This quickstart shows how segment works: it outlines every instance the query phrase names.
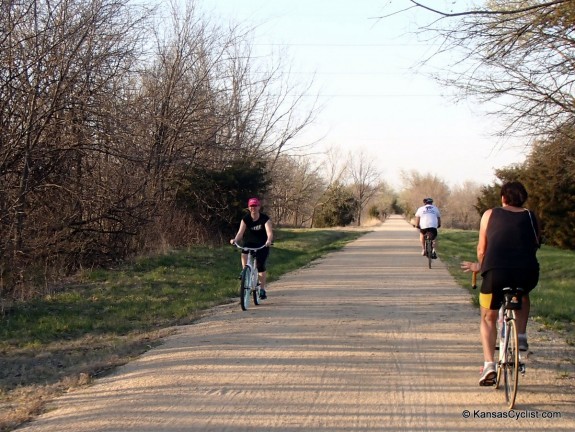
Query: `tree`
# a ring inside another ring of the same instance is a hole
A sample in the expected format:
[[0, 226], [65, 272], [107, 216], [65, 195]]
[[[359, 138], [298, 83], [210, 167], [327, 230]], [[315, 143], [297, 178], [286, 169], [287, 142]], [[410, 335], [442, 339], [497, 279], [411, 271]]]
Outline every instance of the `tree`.
[[484, 102], [490, 102], [489, 109], [499, 117], [506, 119], [503, 134], [511, 133], [536, 137], [543, 137], [555, 132], [563, 126], [575, 124], [575, 97], [572, 90], [575, 76], [575, 40], [573, 33], [575, 22], [575, 2], [568, 0], [531, 1], [493, 0], [487, 1], [484, 7], [460, 11], [443, 11], [433, 7], [426, 2], [410, 0], [411, 7], [431, 12], [433, 20], [421, 28], [421, 32], [427, 34], [440, 47], [433, 56], [456, 55], [447, 67], [435, 75], [440, 82], [461, 90], [461, 98], [475, 97]]
[[123, 0], [72, 0], [55, 3], [37, 0], [30, 2], [2, 2], [0, 17], [0, 132], [0, 178], [2, 267], [10, 272], [3, 275], [5, 294], [26, 298], [31, 291], [25, 289], [28, 274], [41, 273], [47, 279], [91, 263], [101, 264], [125, 255], [132, 236], [145, 219], [146, 201], [141, 199], [142, 184], [128, 174], [137, 171], [138, 160], [125, 150], [132, 148], [133, 140], [124, 134], [134, 118], [129, 115], [122, 86], [134, 77], [134, 64], [140, 52], [142, 28], [147, 16], [141, 9], [129, 7]]
[[266, 194], [269, 184], [267, 173], [263, 164], [252, 164], [248, 161], [237, 161], [221, 170], [197, 167], [180, 179], [177, 188], [176, 198], [177, 207], [189, 214], [200, 232], [203, 242], [208, 243], [216, 242], [233, 237], [237, 231], [241, 219], [245, 212], [248, 199], [253, 196], [262, 197]]
[[466, 182], [460, 186], [451, 188], [449, 196], [446, 205], [441, 209], [442, 213], [442, 225], [446, 227], [462, 229], [478, 229], [480, 220], [480, 217], [475, 207], [476, 200], [480, 193], [480, 186], [472, 182]]
[[573, 142], [564, 142], [566, 134], [562, 133], [554, 139], [537, 143], [524, 165], [524, 173], [522, 177], [530, 196], [529, 201], [529, 206], [534, 209], [541, 219], [547, 243], [566, 249], [575, 249], [575, 239], [572, 235], [575, 231], [575, 174], [575, 146]]
[[312, 221], [315, 205], [325, 191], [325, 182], [319, 173], [320, 165], [313, 165], [309, 158], [283, 155], [274, 162], [274, 169], [270, 172], [271, 188], [268, 197], [271, 204], [271, 216], [274, 224], [301, 227], [309, 226]]
[[501, 206], [501, 187], [503, 183], [514, 181], [523, 181], [524, 173], [524, 168], [522, 164], [518, 164], [506, 167], [495, 170], [495, 176], [500, 180], [491, 185], [483, 186], [480, 190], [480, 192], [477, 198], [475, 207], [479, 214], [481, 215], [487, 210], [491, 208]]
[[351, 186], [357, 206], [357, 212], [355, 218], [358, 226], [360, 226], [362, 213], [367, 203], [374, 197], [377, 192], [376, 186], [379, 180], [380, 175], [376, 167], [374, 159], [370, 157], [361, 150], [357, 153], [350, 153], [348, 169], [351, 180]]
[[336, 182], [329, 186], [322, 198], [321, 203], [314, 215], [313, 226], [318, 228], [327, 227], [346, 226], [350, 224], [354, 221], [354, 215], [356, 214], [358, 205], [352, 194], [342, 183]]
[[399, 214], [403, 212], [396, 207], [398, 196], [396, 192], [391, 188], [383, 180], [375, 187], [376, 193], [372, 201], [374, 203], [373, 206], [377, 211], [379, 220], [385, 219], [388, 215], [393, 214]]
[[[251, 30], [240, 26], [224, 29], [207, 21], [197, 13], [193, 3], [186, 3], [184, 9], [175, 2], [171, 6], [170, 21], [159, 27], [168, 30], [156, 34], [156, 56], [143, 73], [143, 91], [140, 96], [143, 117], [138, 126], [150, 168], [150, 194], [163, 203], [160, 216], [156, 218], [155, 229], [158, 237], [168, 237], [164, 229], [173, 225], [171, 212], [175, 198], [167, 192], [174, 192], [165, 185], [188, 180], [189, 173], [199, 170], [215, 171], [223, 169], [241, 159], [256, 164], [264, 164], [272, 181], [275, 170], [274, 166], [283, 153], [290, 148], [292, 140], [312, 121], [315, 114], [315, 105], [303, 107], [302, 92], [291, 83], [282, 58], [260, 58], [253, 55], [249, 37]], [[196, 241], [194, 234], [189, 241]], [[274, 202], [270, 196], [269, 205]]]

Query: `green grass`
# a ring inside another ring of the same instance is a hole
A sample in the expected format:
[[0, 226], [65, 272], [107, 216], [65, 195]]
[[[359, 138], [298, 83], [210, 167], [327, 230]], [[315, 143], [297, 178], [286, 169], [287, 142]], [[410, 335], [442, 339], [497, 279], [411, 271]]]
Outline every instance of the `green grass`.
[[[143, 332], [162, 327], [188, 323], [197, 317], [198, 312], [211, 306], [229, 301], [239, 292], [237, 279], [240, 269], [240, 251], [229, 246], [219, 247], [195, 247], [155, 257], [140, 258], [116, 270], [110, 271], [99, 270], [86, 273], [82, 282], [69, 286], [63, 291], [47, 297], [18, 305], [1, 317], [0, 336], [0, 349], [38, 347], [54, 341], [75, 339], [87, 334], [113, 334], [124, 335], [131, 332]], [[358, 237], [360, 232], [328, 230], [283, 230], [276, 230], [276, 240], [268, 261], [270, 282], [277, 279], [283, 274], [298, 268]]]
[[[575, 252], [562, 250], [544, 245], [538, 253], [538, 259], [540, 263], [540, 280], [538, 286], [531, 294], [531, 315], [548, 326], [558, 329], [565, 330], [570, 334], [567, 339], [573, 339], [573, 330], [575, 326]], [[450, 272], [461, 286], [469, 288], [473, 295], [474, 304], [478, 304], [478, 290], [471, 290], [471, 275], [460, 270], [459, 264], [462, 260], [476, 261], [476, 248], [478, 236], [478, 231], [442, 230], [439, 240], [439, 247], [441, 258], [448, 266]], [[478, 285], [482, 282], [479, 276]]]

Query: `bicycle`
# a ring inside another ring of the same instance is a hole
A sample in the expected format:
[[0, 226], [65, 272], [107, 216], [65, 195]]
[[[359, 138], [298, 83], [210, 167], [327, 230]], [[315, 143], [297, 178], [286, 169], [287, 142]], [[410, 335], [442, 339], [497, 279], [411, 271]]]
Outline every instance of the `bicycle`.
[[[496, 365], [497, 373], [494, 388], [498, 390], [503, 376], [503, 385], [507, 406], [509, 410], [513, 409], [515, 404], [518, 387], [519, 371], [524, 376], [526, 369], [525, 363], [522, 360], [518, 344], [518, 334], [516, 324], [516, 310], [521, 310], [521, 303], [523, 292], [522, 288], [516, 288], [508, 287], [503, 289], [504, 296], [504, 300], [499, 310], [497, 327], [499, 358]], [[476, 290], [476, 273], [474, 272], [472, 276], [472, 288]]]
[[251, 248], [243, 247], [234, 242], [233, 245], [242, 250], [248, 252], [248, 256], [246, 265], [242, 270], [240, 278], [241, 281], [240, 286], [240, 304], [243, 311], [249, 310], [248, 309], [250, 301], [250, 296], [252, 296], [255, 306], [260, 305], [262, 299], [261, 298], [260, 285], [258, 281], [258, 273], [256, 263], [256, 253], [257, 251], [266, 247], [265, 245], [257, 248]]
[[503, 375], [503, 385], [508, 409], [513, 409], [515, 403], [517, 392], [519, 372], [524, 376], [526, 367], [521, 358], [518, 341], [518, 334], [516, 324], [516, 310], [521, 310], [521, 302], [523, 291], [521, 288], [516, 288], [508, 287], [503, 289], [504, 295], [504, 301], [499, 310], [499, 316], [497, 330], [499, 341], [499, 359], [497, 363], [497, 375], [495, 385], [495, 389], [499, 389], [501, 378]]

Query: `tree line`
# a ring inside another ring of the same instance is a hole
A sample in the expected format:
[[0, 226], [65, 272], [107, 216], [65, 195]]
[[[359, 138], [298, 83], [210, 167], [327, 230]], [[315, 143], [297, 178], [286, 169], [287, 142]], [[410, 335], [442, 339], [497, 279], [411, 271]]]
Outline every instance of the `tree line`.
[[[191, 1], [180, 8], [174, 3], [167, 9], [151, 8], [125, 0], [67, 0], [59, 2], [37, 0], [0, 2], [0, 230], [0, 298], [27, 298], [57, 279], [79, 269], [111, 264], [128, 256], [165, 245], [178, 246], [223, 235], [209, 218], [217, 213], [231, 224], [243, 207], [246, 198], [268, 187], [265, 181], [248, 183], [276, 163], [296, 135], [313, 119], [315, 107], [301, 105], [301, 89], [295, 89], [278, 58], [259, 59], [253, 56], [249, 30], [238, 27], [221, 27], [200, 15]], [[228, 197], [225, 213], [221, 212], [223, 196]], [[226, 190], [220, 191], [212, 185], [227, 183]]]

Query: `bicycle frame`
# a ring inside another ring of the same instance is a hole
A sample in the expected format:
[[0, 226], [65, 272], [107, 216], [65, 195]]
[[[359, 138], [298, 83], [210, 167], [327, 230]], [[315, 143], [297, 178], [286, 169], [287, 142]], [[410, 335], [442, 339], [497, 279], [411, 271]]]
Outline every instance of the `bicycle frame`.
[[242, 269], [240, 289], [240, 304], [243, 311], [247, 310], [249, 306], [250, 296], [252, 296], [255, 305], [260, 305], [260, 287], [258, 283], [258, 275], [256, 257], [256, 252], [265, 247], [265, 245], [257, 248], [246, 248], [234, 243], [235, 246], [243, 251], [241, 252], [247, 251], [247, 259], [245, 267]]

